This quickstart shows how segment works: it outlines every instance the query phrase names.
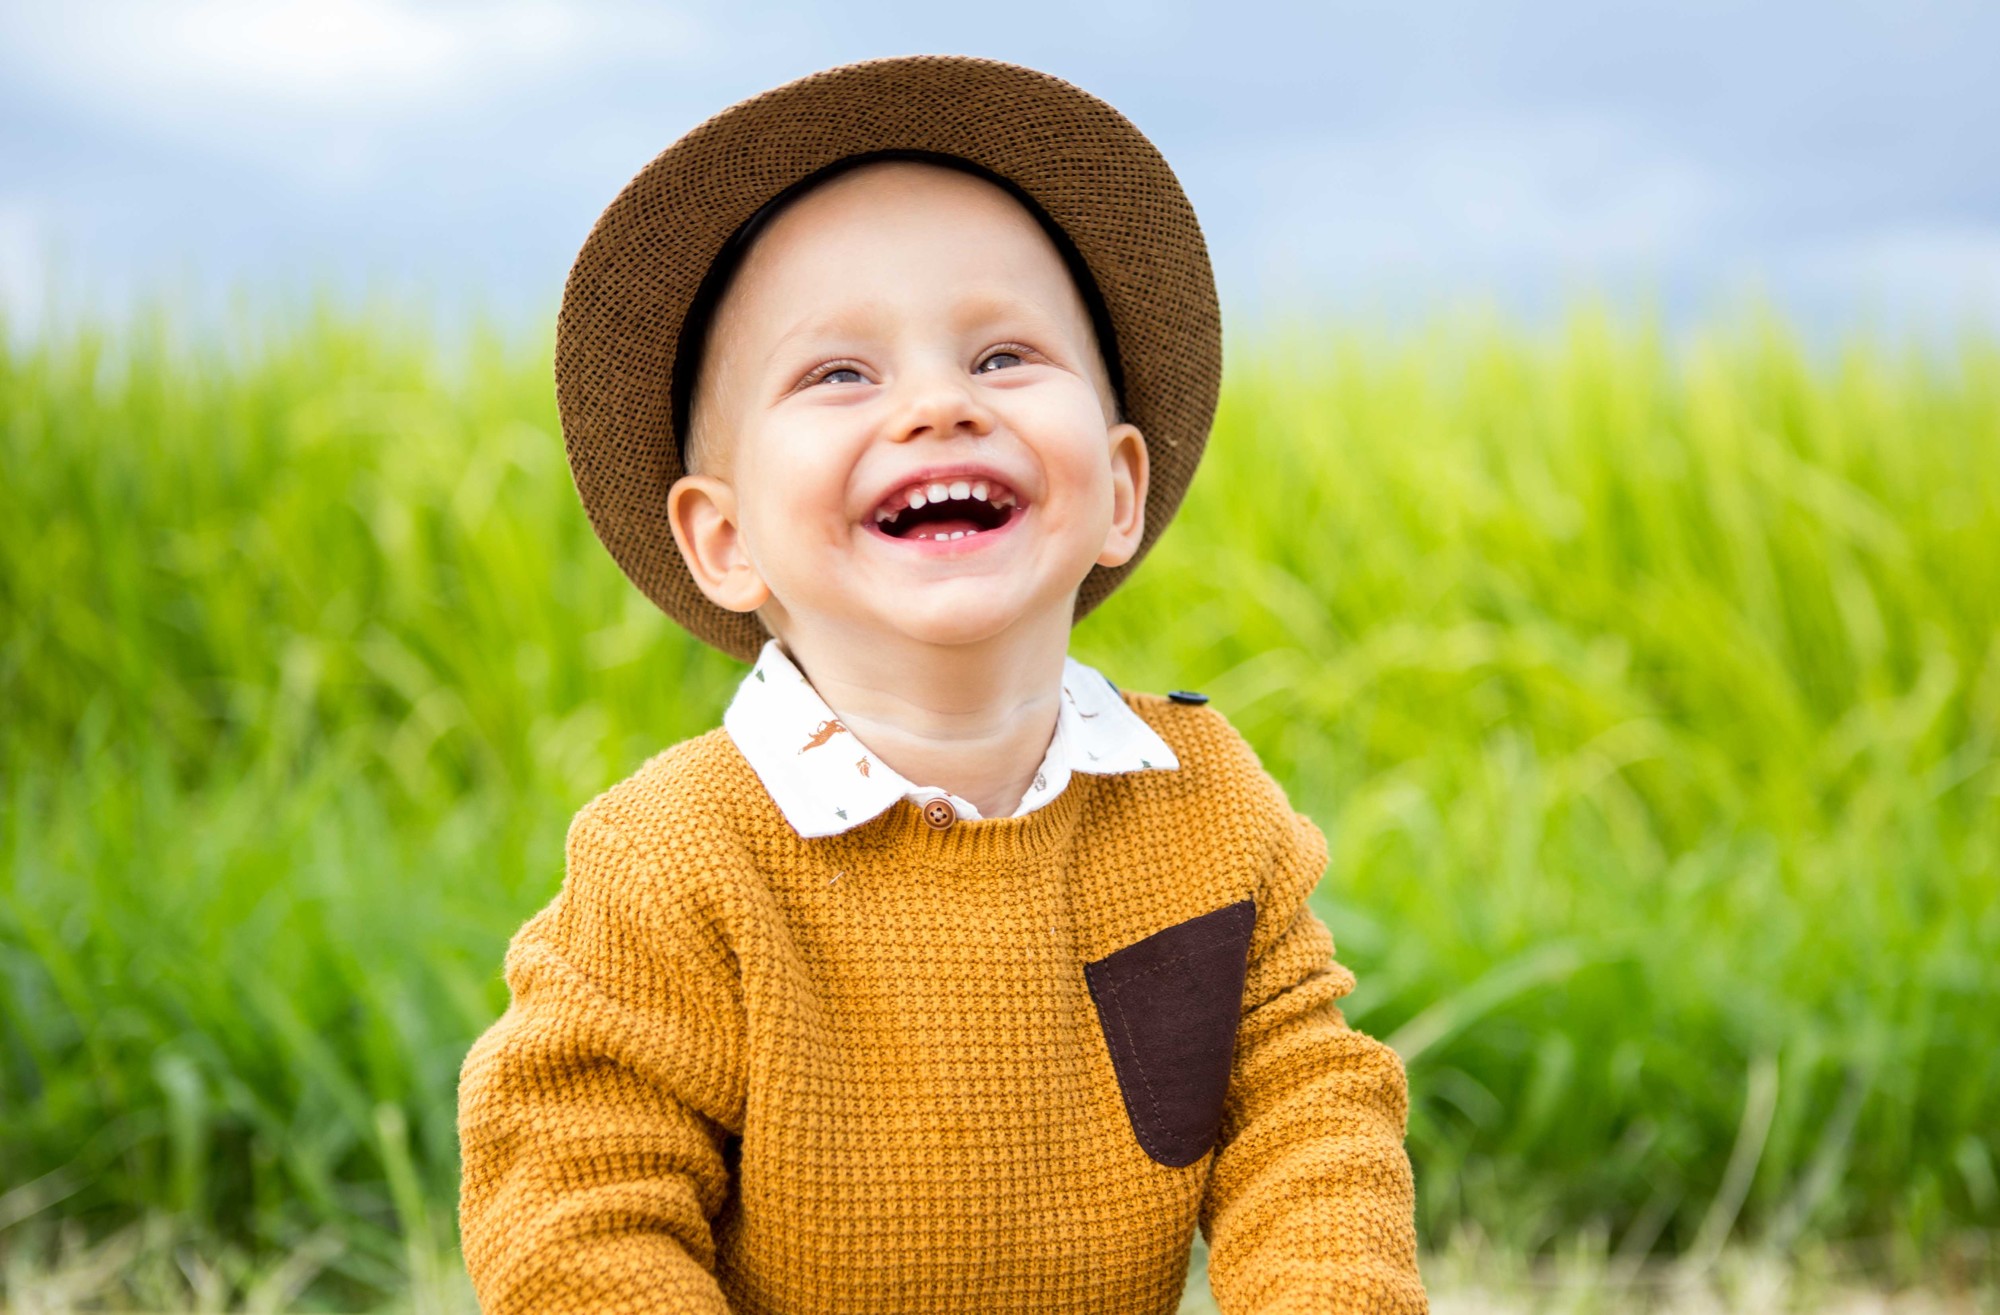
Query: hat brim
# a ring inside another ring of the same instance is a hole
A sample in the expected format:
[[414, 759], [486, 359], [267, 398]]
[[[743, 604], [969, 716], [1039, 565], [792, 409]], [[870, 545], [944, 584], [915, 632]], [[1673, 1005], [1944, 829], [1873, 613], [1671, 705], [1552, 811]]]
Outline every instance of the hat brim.
[[1221, 317], [1206, 245], [1185, 192], [1157, 149], [1115, 109], [1065, 81], [1021, 66], [971, 57], [911, 56], [847, 64], [774, 88], [721, 111], [656, 156], [620, 192], [593, 226], [567, 278], [557, 325], [554, 371], [558, 408], [571, 472], [593, 529], [626, 574], [650, 600], [703, 641], [748, 663], [768, 636], [756, 615], [723, 609], [702, 594], [679, 551], [667, 518], [667, 491], [684, 472], [673, 424], [673, 375], [682, 327], [709, 268], [734, 232], [773, 196], [815, 172], [853, 155], [895, 150], [934, 152], [966, 159], [1015, 183], [1065, 231], [1092, 273], [1112, 325], [1123, 375], [1126, 417], [1146, 436], [1150, 471], [1144, 539], [1122, 567], [1094, 566], [1079, 590], [1074, 620], [1088, 614], [1138, 565], [1177, 510], [1198, 463], [1214, 414], [1221, 378]]

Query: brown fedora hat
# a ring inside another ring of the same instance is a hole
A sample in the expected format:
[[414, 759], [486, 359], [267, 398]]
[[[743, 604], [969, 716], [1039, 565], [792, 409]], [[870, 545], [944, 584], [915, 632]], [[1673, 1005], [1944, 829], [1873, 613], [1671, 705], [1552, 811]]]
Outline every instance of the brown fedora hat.
[[1115, 109], [1065, 81], [1024, 67], [967, 56], [910, 56], [852, 63], [807, 76], [737, 103], [697, 126], [642, 168], [597, 219], [567, 278], [558, 319], [554, 365], [557, 400], [571, 472], [593, 528], [625, 573], [653, 602], [699, 638], [747, 662], [768, 636], [755, 614], [730, 612], [702, 595], [679, 552], [667, 518], [667, 491], [684, 472], [676, 387], [686, 325], [689, 354], [700, 349], [690, 317], [719, 258], [773, 198], [854, 157], [880, 154], [948, 157], [1005, 182], [1057, 233], [1092, 307], [1125, 415], [1147, 438], [1150, 472], [1144, 540], [1122, 567], [1094, 566], [1080, 588], [1074, 620], [1092, 610], [1135, 568], [1177, 509], [1202, 453], [1215, 409], [1221, 376], [1221, 315], [1207, 250], [1191, 205], [1159, 151]]

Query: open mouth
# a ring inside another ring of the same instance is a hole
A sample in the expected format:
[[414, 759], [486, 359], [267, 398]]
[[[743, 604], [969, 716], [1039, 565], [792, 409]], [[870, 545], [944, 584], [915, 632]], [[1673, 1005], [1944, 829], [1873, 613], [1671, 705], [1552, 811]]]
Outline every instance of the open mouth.
[[941, 541], [973, 537], [1005, 527], [1024, 509], [1013, 491], [993, 481], [960, 479], [911, 485], [892, 494], [873, 512], [874, 528], [895, 539]]

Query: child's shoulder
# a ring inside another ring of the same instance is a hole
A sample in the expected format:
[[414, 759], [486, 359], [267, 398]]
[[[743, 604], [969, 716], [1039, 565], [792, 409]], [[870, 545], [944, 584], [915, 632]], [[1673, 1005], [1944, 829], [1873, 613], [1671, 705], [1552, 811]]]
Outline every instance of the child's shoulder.
[[656, 752], [623, 777], [583, 805], [575, 819], [620, 828], [640, 837], [681, 828], [720, 811], [716, 806], [737, 783], [740, 756], [733, 753], [726, 731], [719, 726]]
[[1205, 695], [1181, 689], [1162, 694], [1120, 688], [1118, 696], [1168, 744], [1179, 761], [1179, 770], [1162, 779], [1178, 778], [1178, 788], [1211, 796], [1224, 792], [1242, 796], [1247, 800], [1273, 805], [1286, 803], [1282, 788], [1265, 769], [1253, 745]]
[[751, 841], [748, 833], [763, 797], [761, 786], [721, 726], [657, 751], [626, 776], [584, 804], [573, 817], [565, 840], [571, 881], [583, 873], [617, 873], [620, 883], [661, 892], [667, 887], [691, 888], [729, 882], [731, 873], [749, 866]]
[[1248, 898], [1257, 910], [1252, 950], [1259, 953], [1291, 924], [1326, 870], [1328, 855], [1324, 835], [1308, 817], [1297, 811], [1281, 783], [1265, 768], [1253, 744], [1212, 702], [1186, 691], [1157, 694], [1120, 690], [1120, 698], [1166, 742], [1178, 759], [1177, 771], [1136, 773], [1118, 779], [1114, 797], [1130, 816], [1119, 832], [1148, 856], [1185, 874], [1185, 881], [1159, 881], [1148, 888], [1153, 904], [1142, 924], [1164, 928]]

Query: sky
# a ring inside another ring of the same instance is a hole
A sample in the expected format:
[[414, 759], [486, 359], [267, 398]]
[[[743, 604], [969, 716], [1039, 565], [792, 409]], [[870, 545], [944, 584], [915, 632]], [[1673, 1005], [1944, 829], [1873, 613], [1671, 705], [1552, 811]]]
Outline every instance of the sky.
[[1205, 227], [1227, 316], [1236, 322], [1316, 315], [1410, 319], [1469, 302], [1545, 319], [1591, 291], [1693, 323], [1764, 296], [1818, 331], [2000, 323], [2000, 3], [1881, 2], [1627, 4], [1614, 0], [1271, 4], [1071, 0], [1023, 5], [700, 3], [359, 0], [0, 0], [0, 310], [14, 333], [88, 306], [114, 315], [155, 294], [195, 325], [244, 290], [267, 301], [313, 287], [414, 296], [450, 320], [484, 312], [509, 331], [548, 332], [570, 263], [600, 211], [651, 157], [723, 105], [822, 67], [873, 56], [946, 51], [1007, 59], [1053, 72], [1110, 101], [1154, 140], [1182, 180]]

